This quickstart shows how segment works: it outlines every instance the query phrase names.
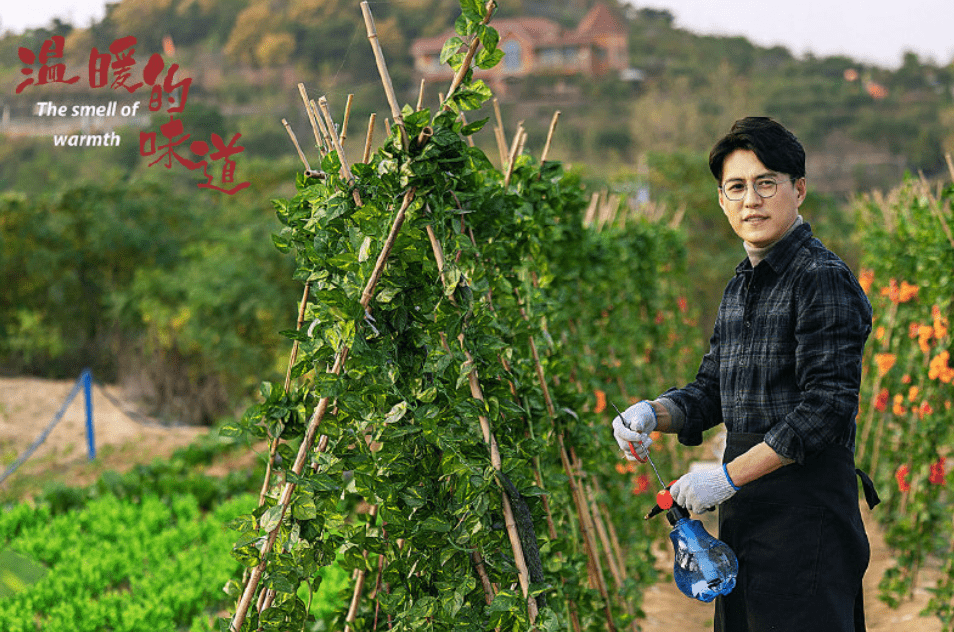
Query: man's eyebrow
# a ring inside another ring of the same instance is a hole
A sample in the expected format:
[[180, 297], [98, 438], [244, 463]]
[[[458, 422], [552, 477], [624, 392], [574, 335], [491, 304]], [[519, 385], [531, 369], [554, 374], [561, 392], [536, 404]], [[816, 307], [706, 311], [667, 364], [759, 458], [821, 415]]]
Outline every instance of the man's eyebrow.
[[[780, 175], [776, 172], [770, 172], [765, 172], [757, 175], [753, 178], [756, 180], [769, 177], [777, 178]], [[726, 178], [725, 183], [738, 181], [739, 182], [744, 182], [746, 179], [739, 177], [733, 178]]]

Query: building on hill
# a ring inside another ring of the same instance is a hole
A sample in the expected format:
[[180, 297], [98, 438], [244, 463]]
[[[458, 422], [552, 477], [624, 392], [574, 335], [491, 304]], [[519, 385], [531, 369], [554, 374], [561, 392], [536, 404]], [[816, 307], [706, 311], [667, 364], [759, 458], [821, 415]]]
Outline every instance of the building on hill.
[[[503, 60], [491, 70], [476, 70], [476, 76], [483, 79], [494, 88], [495, 92], [505, 92], [506, 80], [534, 75], [565, 76], [579, 75], [602, 77], [614, 72], [624, 78], [638, 78], [638, 72], [629, 68], [628, 51], [628, 35], [626, 25], [606, 4], [598, 3], [590, 10], [573, 30], [566, 30], [552, 20], [540, 17], [505, 18], [493, 20], [491, 24], [500, 34], [498, 48], [505, 53]], [[415, 72], [429, 82], [452, 79], [453, 71], [447, 64], [440, 64], [440, 53], [445, 42], [456, 34], [451, 30], [441, 35], [413, 40], [411, 47]]]

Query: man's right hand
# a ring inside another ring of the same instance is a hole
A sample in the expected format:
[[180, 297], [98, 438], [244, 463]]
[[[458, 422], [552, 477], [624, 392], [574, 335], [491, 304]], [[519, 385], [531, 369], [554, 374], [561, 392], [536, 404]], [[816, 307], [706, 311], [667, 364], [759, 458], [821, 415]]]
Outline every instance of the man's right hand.
[[[648, 448], [653, 443], [649, 435], [657, 426], [656, 412], [648, 401], [643, 400], [629, 407], [613, 420], [614, 435], [620, 448], [628, 460], [644, 460], [648, 454]], [[633, 454], [630, 445], [636, 450], [639, 457]]]

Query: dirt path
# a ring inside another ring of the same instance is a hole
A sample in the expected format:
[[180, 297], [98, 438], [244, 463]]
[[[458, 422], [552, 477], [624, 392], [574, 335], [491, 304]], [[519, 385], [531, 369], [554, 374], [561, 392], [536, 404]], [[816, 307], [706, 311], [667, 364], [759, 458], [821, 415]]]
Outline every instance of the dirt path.
[[[926, 605], [931, 596], [922, 586], [934, 584], [930, 568], [922, 573], [921, 587], [915, 592], [914, 599], [903, 603], [895, 611], [878, 599], [878, 584], [884, 572], [893, 563], [880, 529], [866, 505], [862, 504], [862, 512], [871, 547], [871, 561], [865, 577], [865, 598], [867, 630], [871, 632], [940, 632], [942, 628], [938, 618], [922, 618], [918, 614]], [[680, 593], [672, 581], [663, 581], [651, 587], [645, 595], [643, 608], [647, 617], [641, 628], [643, 632], [703, 632], [712, 630], [714, 606], [689, 599]], [[660, 570], [671, 573], [672, 556], [668, 548], [658, 556]], [[714, 524], [705, 523], [711, 534], [716, 532]]]

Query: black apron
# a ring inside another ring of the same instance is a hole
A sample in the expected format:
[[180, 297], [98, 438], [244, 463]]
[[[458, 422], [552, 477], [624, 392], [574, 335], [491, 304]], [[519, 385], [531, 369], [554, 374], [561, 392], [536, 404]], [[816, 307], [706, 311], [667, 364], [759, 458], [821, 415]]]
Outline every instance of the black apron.
[[[730, 499], [720, 506], [719, 521], [720, 538], [739, 556], [739, 574], [733, 593], [716, 599], [715, 632], [861, 632], [865, 630], [862, 579], [869, 562], [870, 550], [859, 508], [856, 475], [861, 476], [869, 506], [878, 502], [869, 477], [854, 467], [853, 453], [845, 446], [832, 446], [806, 459], [805, 465], [793, 464], [783, 467], [744, 486]], [[729, 433], [723, 462], [728, 463], [765, 439], [761, 434]]]

